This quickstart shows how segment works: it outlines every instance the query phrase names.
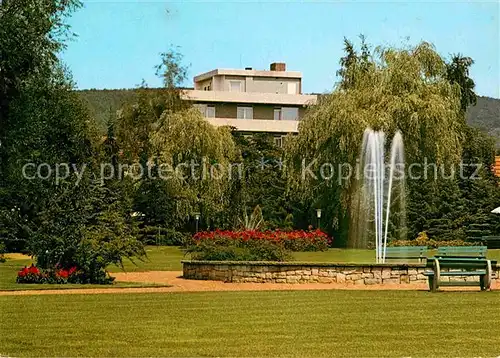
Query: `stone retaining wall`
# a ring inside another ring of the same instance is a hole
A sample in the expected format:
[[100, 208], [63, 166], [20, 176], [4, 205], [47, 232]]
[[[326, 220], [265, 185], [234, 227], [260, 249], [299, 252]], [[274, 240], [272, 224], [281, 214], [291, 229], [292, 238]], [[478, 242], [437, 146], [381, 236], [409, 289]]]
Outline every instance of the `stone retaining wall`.
[[[424, 274], [425, 264], [363, 264], [276, 262], [246, 262], [224, 261], [183, 261], [183, 277], [187, 279], [210, 280], [233, 282], [278, 283], [340, 283], [365, 285], [380, 284], [427, 284], [427, 278]], [[451, 280], [463, 281], [468, 280], [475, 281], [478, 277], [441, 277], [442, 281]], [[500, 269], [497, 269], [496, 278], [500, 278]]]

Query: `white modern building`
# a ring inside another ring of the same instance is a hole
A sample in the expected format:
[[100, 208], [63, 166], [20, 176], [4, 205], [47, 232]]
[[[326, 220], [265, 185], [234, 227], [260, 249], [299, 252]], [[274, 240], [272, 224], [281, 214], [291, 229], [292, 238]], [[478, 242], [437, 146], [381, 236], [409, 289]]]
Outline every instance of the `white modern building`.
[[269, 70], [255, 70], [249, 67], [243, 70], [233, 69], [216, 69], [194, 77], [194, 89], [183, 91], [183, 98], [192, 101], [210, 123], [216, 126], [228, 125], [234, 127], [239, 131], [247, 133], [264, 132], [275, 134], [277, 145], [281, 145], [282, 135], [298, 132], [298, 122], [302, 117], [307, 106], [315, 104], [318, 96], [302, 94], [302, 73], [293, 71], [286, 71], [285, 63], [272, 63]]

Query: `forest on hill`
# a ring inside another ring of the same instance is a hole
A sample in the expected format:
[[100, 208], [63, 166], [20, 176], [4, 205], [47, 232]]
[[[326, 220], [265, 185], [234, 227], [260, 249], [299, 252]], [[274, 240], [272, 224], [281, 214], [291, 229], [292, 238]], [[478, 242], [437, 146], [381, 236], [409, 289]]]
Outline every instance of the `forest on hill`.
[[[90, 90], [81, 90], [77, 92], [88, 106], [92, 117], [95, 118], [104, 134], [106, 131], [106, 124], [109, 119], [115, 116], [116, 111], [122, 107], [125, 103], [135, 103], [137, 92], [135, 89], [109, 89], [100, 90], [92, 89]], [[478, 96], [476, 105], [468, 108], [467, 115], [467, 119], [469, 124], [496, 138], [497, 148], [500, 148], [500, 99]], [[154, 92], [162, 89], [150, 89]]]
[[500, 99], [498, 99], [487, 97], [482, 97], [478, 96], [476, 105], [468, 108], [467, 114], [467, 118], [469, 125], [473, 126], [490, 135], [496, 138], [497, 148], [500, 148]]

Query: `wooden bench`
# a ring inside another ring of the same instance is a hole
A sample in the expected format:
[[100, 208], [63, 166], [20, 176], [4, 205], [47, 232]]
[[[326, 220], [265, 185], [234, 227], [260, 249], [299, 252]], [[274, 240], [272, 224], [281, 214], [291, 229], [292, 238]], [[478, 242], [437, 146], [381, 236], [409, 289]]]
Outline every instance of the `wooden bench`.
[[466, 257], [480, 259], [485, 259], [487, 254], [487, 246], [445, 246], [443, 247], [439, 247], [435, 256], [438, 257]]
[[399, 247], [386, 247], [386, 260], [403, 260], [412, 259], [419, 260], [419, 262], [423, 262], [426, 258], [427, 254], [427, 246], [403, 246]]
[[[491, 261], [486, 258], [487, 248], [484, 246], [465, 246], [461, 247], [439, 247], [436, 256], [427, 260], [427, 269], [424, 274], [428, 276], [429, 288], [432, 292], [437, 291], [440, 286], [480, 286], [481, 290], [487, 290], [491, 288], [491, 281], [493, 277], [493, 268], [496, 267], [496, 261]], [[441, 277], [460, 277], [479, 276], [479, 281], [441, 281]]]

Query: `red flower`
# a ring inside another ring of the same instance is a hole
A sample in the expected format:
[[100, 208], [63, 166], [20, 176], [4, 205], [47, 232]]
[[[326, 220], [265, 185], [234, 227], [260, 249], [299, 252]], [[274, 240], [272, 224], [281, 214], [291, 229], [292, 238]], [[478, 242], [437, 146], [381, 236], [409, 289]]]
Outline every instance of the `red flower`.
[[25, 277], [27, 274], [28, 276], [29, 270], [27, 267], [24, 267], [23, 269], [18, 272], [18, 276], [21, 277]]
[[29, 274], [31, 274], [38, 275], [40, 272], [38, 268], [32, 264], [27, 270]]
[[68, 272], [69, 276], [70, 276], [77, 271], [77, 269], [74, 265], [74, 267], [71, 267]]
[[62, 278], [68, 278], [69, 274], [68, 270], [62, 269], [57, 272], [57, 275]]
[[233, 231], [216, 229], [215, 231], [209, 232], [199, 232], [192, 236], [197, 245], [203, 241], [208, 240], [217, 241], [217, 243], [222, 245], [228, 241], [246, 242], [260, 240], [269, 241], [301, 248], [303, 249], [309, 247], [314, 246], [326, 249], [332, 241], [327, 234], [318, 229], [314, 229], [310, 228], [309, 231], [299, 230], [292, 231], [268, 230], [264, 231], [254, 230], [249, 230]]

